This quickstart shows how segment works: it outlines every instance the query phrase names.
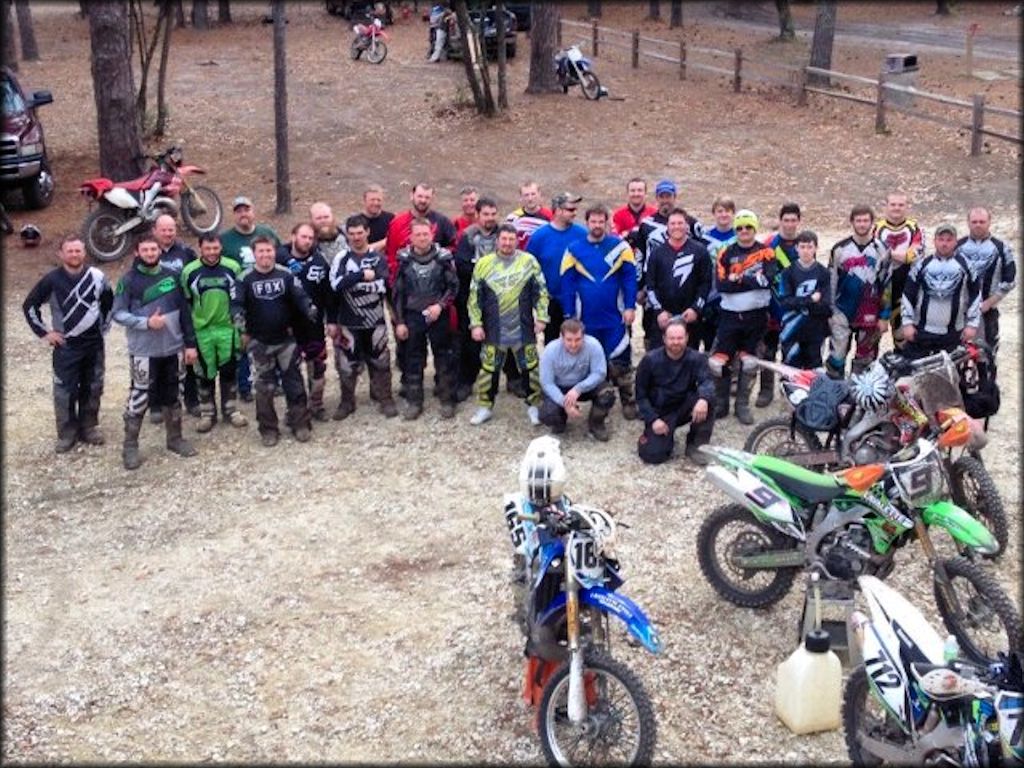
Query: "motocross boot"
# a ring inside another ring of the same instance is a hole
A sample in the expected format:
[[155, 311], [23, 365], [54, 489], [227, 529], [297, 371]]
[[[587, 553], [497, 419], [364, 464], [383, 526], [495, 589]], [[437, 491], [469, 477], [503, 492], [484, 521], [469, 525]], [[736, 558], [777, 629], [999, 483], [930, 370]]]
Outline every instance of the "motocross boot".
[[761, 369], [760, 374], [760, 388], [755, 403], [756, 407], [765, 407], [772, 402], [774, 394], [775, 376], [775, 372], [765, 369]]
[[369, 372], [369, 383], [371, 395], [378, 405], [379, 412], [387, 418], [395, 418], [398, 414], [397, 408], [392, 395], [390, 368], [376, 368], [370, 365]]
[[124, 469], [129, 470], [134, 470], [140, 467], [142, 460], [139, 451], [139, 437], [143, 421], [143, 415], [129, 415], [124, 416], [125, 426], [125, 435], [122, 454]]
[[729, 408], [731, 377], [727, 368], [721, 377], [715, 379], [714, 406], [714, 414], [716, 419], [722, 419], [728, 416], [729, 412]]
[[343, 420], [356, 411], [355, 398], [355, 392], [357, 381], [357, 376], [351, 372], [347, 374], [339, 374], [340, 396], [340, 400], [332, 418], [338, 421]]
[[741, 424], [750, 425], [754, 424], [754, 419], [750, 411], [750, 399], [753, 387], [756, 371], [752, 370], [746, 370], [741, 368], [739, 375], [734, 410], [737, 419]]
[[180, 402], [163, 408], [166, 436], [166, 446], [168, 450], [182, 457], [192, 457], [197, 455], [197, 450], [182, 435], [182, 408]]

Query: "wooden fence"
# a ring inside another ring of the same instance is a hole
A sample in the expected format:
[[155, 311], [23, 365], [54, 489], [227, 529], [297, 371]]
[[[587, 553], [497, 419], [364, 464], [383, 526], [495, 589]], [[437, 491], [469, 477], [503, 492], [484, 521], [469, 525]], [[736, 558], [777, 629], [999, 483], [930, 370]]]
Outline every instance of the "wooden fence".
[[[983, 135], [1022, 145], [1020, 128], [1022, 112], [986, 105], [984, 95], [976, 94], [968, 101], [926, 91], [891, 81], [891, 76], [881, 73], [877, 79], [807, 66], [802, 67], [748, 57], [739, 47], [731, 51], [642, 36], [637, 30], [629, 32], [599, 26], [597, 22], [585, 23], [562, 19], [558, 29], [558, 44], [569, 35], [595, 57], [608, 50], [627, 53], [632, 68], [640, 68], [641, 58], [674, 66], [680, 80], [686, 80], [693, 71], [725, 76], [731, 83], [734, 92], [740, 92], [745, 81], [764, 82], [790, 89], [797, 106], [806, 106], [809, 93], [869, 105], [875, 107], [875, 131], [882, 133], [888, 132], [887, 113], [891, 111], [970, 131], [970, 154], [975, 157], [981, 153]], [[917, 100], [969, 111], [969, 119], [957, 120], [948, 114], [948, 109], [939, 115], [911, 108], [910, 103]], [[819, 80], [852, 83], [854, 88], [869, 89], [870, 96], [814, 84]], [[986, 127], [986, 117], [1012, 121], [1017, 133]]]

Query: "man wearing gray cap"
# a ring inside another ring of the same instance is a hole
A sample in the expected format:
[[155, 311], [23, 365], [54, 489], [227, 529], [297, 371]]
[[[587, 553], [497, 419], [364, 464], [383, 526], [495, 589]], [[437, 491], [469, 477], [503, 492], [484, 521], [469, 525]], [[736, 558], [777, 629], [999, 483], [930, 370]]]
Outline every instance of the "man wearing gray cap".
[[966, 259], [957, 250], [957, 232], [954, 225], [946, 223], [936, 228], [934, 237], [935, 253], [914, 261], [904, 287], [901, 303], [901, 316], [903, 336], [906, 343], [903, 353], [912, 359], [923, 357], [941, 350], [952, 351], [963, 341], [969, 341], [976, 337], [981, 320], [979, 283]]
[[[233, 228], [221, 233], [222, 256], [236, 261], [245, 271], [253, 266], [254, 260], [251, 244], [258, 237], [268, 237], [275, 243], [275, 249], [281, 246], [280, 238], [269, 225], [256, 223], [253, 202], [249, 197], [241, 195], [233, 199], [232, 208], [235, 223]], [[238, 365], [238, 387], [239, 397], [244, 401], [249, 402], [253, 400], [252, 392], [250, 356], [243, 352]]]

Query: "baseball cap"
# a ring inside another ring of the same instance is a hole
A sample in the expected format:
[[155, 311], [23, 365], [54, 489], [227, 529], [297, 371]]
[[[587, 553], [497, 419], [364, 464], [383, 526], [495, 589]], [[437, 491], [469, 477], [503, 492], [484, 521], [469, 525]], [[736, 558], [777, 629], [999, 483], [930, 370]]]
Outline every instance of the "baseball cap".
[[934, 233], [936, 237], [941, 234], [950, 234], [956, 237], [958, 236], [957, 229], [953, 224], [947, 223], [943, 223], [936, 228]]
[[667, 179], [662, 179], [657, 184], [655, 188], [655, 195], [670, 194], [674, 195], [678, 192], [675, 183]]
[[552, 209], [564, 208], [567, 204], [579, 204], [583, 198], [570, 192], [562, 192], [555, 195], [552, 199]]
[[733, 223], [734, 228], [738, 229], [743, 226], [751, 226], [756, 230], [759, 225], [758, 217], [754, 212], [748, 209], [742, 209], [736, 213]]
[[241, 206], [254, 207], [251, 199], [245, 196], [237, 196], [232, 203], [232, 210], [233, 210]]

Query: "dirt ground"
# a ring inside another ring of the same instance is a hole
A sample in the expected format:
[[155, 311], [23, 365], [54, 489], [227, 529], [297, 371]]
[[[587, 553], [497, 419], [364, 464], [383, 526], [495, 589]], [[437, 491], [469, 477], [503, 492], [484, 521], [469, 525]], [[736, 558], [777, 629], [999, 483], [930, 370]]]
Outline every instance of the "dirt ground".
[[[77, 229], [87, 210], [76, 184], [97, 172], [87, 24], [75, 16], [76, 4], [32, 4], [43, 61], [21, 65], [23, 86], [53, 90], [55, 101], [42, 112], [59, 187], [55, 205], [42, 212], [11, 211], [17, 226], [32, 220], [47, 238], [35, 252], [4, 241], [5, 761], [261, 761], [538, 763], [542, 758], [521, 698], [522, 643], [511, 613], [508, 546], [500, 513], [500, 493], [514, 489], [517, 460], [533, 434], [519, 400], [499, 396], [493, 423], [473, 429], [464, 405], [455, 422], [440, 421], [433, 401], [419, 422], [383, 421], [372, 411], [362, 383], [355, 416], [316, 428], [313, 442], [261, 449], [254, 428], [194, 435], [201, 457], [183, 461], [166, 453], [157, 426], [143, 428], [143, 469], [129, 475], [120, 467], [119, 424], [128, 382], [123, 331], [108, 335], [106, 391], [101, 418], [110, 444], [54, 457], [49, 355], [25, 327], [19, 305], [32, 283], [51, 266], [56, 239]], [[675, 178], [683, 204], [707, 220], [714, 195], [728, 191], [772, 227], [779, 203], [795, 198], [826, 244], [841, 236], [849, 207], [901, 186], [929, 232], [946, 219], [963, 227], [969, 205], [984, 201], [995, 211], [995, 230], [1020, 249], [1020, 148], [993, 140], [981, 158], [968, 158], [969, 137], [950, 128], [894, 115], [889, 135], [877, 136], [872, 108], [814, 97], [800, 110], [784, 90], [756, 84], [735, 95], [722, 78], [697, 76], [681, 83], [669, 67], [630, 68], [623, 54], [599, 56], [596, 71], [617, 100], [586, 101], [578, 94], [525, 97], [529, 50], [524, 39], [510, 70], [511, 111], [490, 122], [473, 117], [460, 65], [426, 62], [426, 25], [414, 17], [392, 26], [389, 58], [380, 66], [348, 60], [349, 27], [313, 3], [288, 5], [289, 98], [294, 214], [274, 216], [272, 31], [260, 21], [266, 4], [233, 5], [236, 24], [207, 32], [176, 30], [170, 71], [171, 141], [184, 143], [187, 159], [205, 166], [224, 203], [242, 192], [254, 198], [260, 218], [286, 233], [314, 200], [326, 199], [340, 215], [357, 209], [366, 183], [382, 183], [392, 211], [404, 208], [411, 183], [423, 178], [437, 186], [437, 208], [454, 216], [460, 186], [473, 182], [511, 210], [520, 180], [536, 178], [546, 196], [565, 188], [618, 206], [628, 177]], [[701, 519], [723, 499], [683, 460], [652, 469], [635, 458], [636, 427], [614, 412], [608, 445], [571, 432], [563, 442], [574, 498], [609, 507], [631, 524], [620, 549], [631, 594], [657, 623], [667, 648], [657, 659], [621, 644], [616, 652], [640, 673], [654, 701], [659, 725], [658, 762], [844, 762], [841, 733], [792, 737], [770, 712], [774, 668], [793, 648], [800, 598], [796, 591], [770, 611], [743, 611], [719, 601], [697, 569], [694, 540]], [[1011, 547], [994, 571], [1020, 604], [1018, 291], [1004, 303], [1003, 406], [985, 455], [1011, 517]], [[966, 97], [981, 88], [994, 103], [1019, 109], [1019, 76], [990, 81], [965, 76], [959, 55], [928, 55], [918, 86]], [[683, 32], [689, 42], [799, 61], [807, 42], [784, 46], [749, 28], [733, 31], [698, 19]], [[912, 546], [902, 553], [892, 582], [930, 612], [932, 601], [920, 552]], [[837, 42], [837, 69], [872, 75], [885, 51]], [[631, 29], [637, 8], [609, 4], [602, 25]], [[739, 446], [746, 432], [731, 417], [715, 427], [716, 443]], [[969, 4], [985, 26], [999, 23], [1005, 2]], [[913, 21], [932, 5], [887, 4], [892, 21]], [[869, 21], [875, 8], [842, 4], [842, 19]], [[673, 39], [665, 24], [643, 22], [644, 35]], [[583, 4], [566, 4], [563, 16], [581, 20]], [[336, 377], [329, 372], [328, 407], [337, 401]], [[113, 281], [126, 265], [104, 267]], [[951, 24], [967, 24], [967, 6]]]

